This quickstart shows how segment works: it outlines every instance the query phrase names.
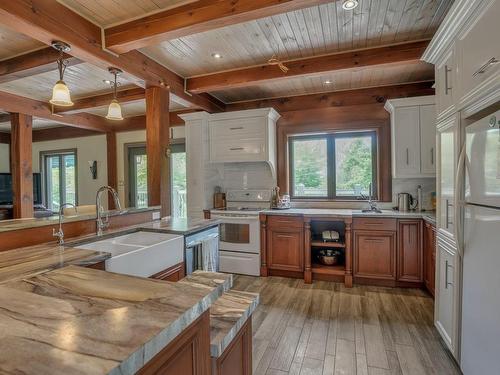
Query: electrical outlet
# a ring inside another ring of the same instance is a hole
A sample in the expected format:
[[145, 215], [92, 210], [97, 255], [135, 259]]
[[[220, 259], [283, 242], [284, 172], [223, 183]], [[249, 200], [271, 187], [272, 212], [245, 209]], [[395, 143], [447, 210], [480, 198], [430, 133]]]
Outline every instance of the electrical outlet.
[[152, 219], [154, 220], [158, 220], [162, 217], [160, 217], [160, 212], [153, 212], [152, 215]]

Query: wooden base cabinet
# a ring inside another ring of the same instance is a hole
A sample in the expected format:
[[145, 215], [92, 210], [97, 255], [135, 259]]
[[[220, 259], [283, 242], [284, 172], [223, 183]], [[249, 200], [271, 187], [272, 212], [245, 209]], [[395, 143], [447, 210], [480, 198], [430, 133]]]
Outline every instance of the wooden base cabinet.
[[398, 265], [397, 280], [405, 282], [416, 282], [421, 283], [423, 280], [423, 256], [422, 239], [423, 235], [422, 226], [422, 220], [398, 220]]
[[137, 372], [141, 375], [210, 375], [210, 317], [208, 309], [203, 315], [194, 322], [186, 329], [172, 342], [146, 364], [142, 369]]
[[212, 358], [212, 375], [252, 375], [252, 332], [251, 317], [250, 317], [233, 340], [219, 358]]
[[368, 278], [390, 280], [396, 280], [396, 233], [391, 231], [378, 231], [354, 230], [354, 244], [353, 248], [354, 252], [354, 278]]
[[428, 291], [434, 296], [435, 294], [435, 275], [436, 267], [435, 269], [436, 261], [436, 230], [435, 226], [427, 222], [424, 222], [424, 283]]
[[160, 272], [156, 274], [151, 276], [151, 278], [174, 282], [176, 282], [180, 280], [185, 277], [185, 270], [184, 263], [179, 263]]
[[304, 272], [304, 232], [303, 221], [301, 217], [274, 216], [270, 216], [268, 220], [266, 238], [266, 246], [267, 268], [272, 270]]

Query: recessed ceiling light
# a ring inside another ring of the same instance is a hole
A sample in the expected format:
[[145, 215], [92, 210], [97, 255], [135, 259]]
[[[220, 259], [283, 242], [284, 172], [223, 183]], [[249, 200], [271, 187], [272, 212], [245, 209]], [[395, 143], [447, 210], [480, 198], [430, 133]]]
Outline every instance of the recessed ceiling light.
[[358, 2], [357, 0], [344, 0], [342, 4], [343, 9], [346, 10], [351, 10], [357, 7], [359, 3]]
[[332, 84], [332, 81], [328, 80], [327, 80], [323, 82], [325, 83], [324, 84], [328, 85]]
[[212, 53], [212, 54], [211, 56], [216, 59], [221, 59], [222, 57], [223, 56], [219, 53]]

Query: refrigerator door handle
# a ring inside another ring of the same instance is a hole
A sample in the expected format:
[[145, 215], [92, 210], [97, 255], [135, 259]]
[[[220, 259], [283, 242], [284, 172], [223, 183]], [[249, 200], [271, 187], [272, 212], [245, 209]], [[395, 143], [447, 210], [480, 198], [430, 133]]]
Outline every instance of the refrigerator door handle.
[[461, 187], [464, 182], [465, 161], [466, 151], [466, 145], [464, 144], [461, 150], [458, 161], [456, 178], [455, 179], [454, 206], [454, 231], [456, 241], [457, 251], [460, 257], [463, 257], [463, 248], [461, 238], [461, 207], [460, 202], [462, 191]]

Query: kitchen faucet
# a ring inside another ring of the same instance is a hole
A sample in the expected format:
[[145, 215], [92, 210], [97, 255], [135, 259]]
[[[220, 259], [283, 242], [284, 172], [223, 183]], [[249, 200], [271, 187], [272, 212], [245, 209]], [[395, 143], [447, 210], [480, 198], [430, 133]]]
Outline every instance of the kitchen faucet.
[[382, 211], [377, 207], [377, 203], [373, 200], [372, 185], [370, 182], [369, 187], [369, 195], [367, 196], [364, 194], [360, 193], [360, 195], [358, 199], [365, 200], [366, 200], [370, 207], [369, 209], [363, 209], [362, 212], [369, 212], [382, 213]]
[[64, 245], [64, 233], [62, 227], [62, 220], [64, 216], [63, 213], [63, 209], [66, 207], [71, 207], [75, 208], [75, 212], [77, 210], [75, 205], [71, 203], [65, 203], [61, 205], [60, 204], [59, 213], [59, 229], [56, 233], [55, 228], [53, 228], [53, 237], [57, 237], [58, 239], [58, 243], [60, 246]]
[[109, 224], [109, 217], [107, 213], [106, 213], [104, 221], [102, 215], [103, 208], [101, 205], [101, 199], [102, 193], [106, 191], [112, 194], [116, 208], [121, 211], [121, 206], [118, 195], [117, 191], [113, 188], [109, 186], [103, 186], [99, 188], [96, 194], [96, 212], [97, 216], [96, 223], [96, 234], [100, 237], [103, 233], [103, 229], [107, 228]]

